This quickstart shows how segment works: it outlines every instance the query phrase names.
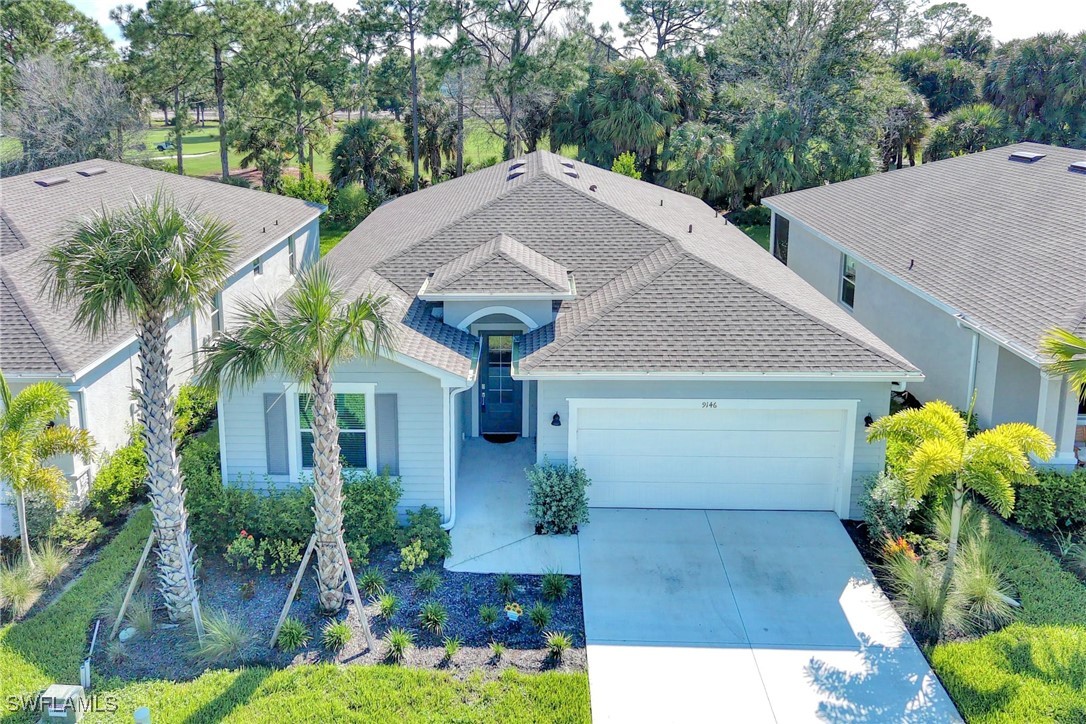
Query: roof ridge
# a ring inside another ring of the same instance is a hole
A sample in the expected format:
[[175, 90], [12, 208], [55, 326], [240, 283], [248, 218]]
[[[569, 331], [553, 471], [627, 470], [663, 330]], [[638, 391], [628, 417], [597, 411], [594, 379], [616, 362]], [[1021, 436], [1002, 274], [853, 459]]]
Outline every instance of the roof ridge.
[[674, 240], [662, 245], [604, 285], [572, 306], [567, 314], [572, 315], [578, 310], [589, 305], [596, 299], [618, 284], [620, 280], [632, 274], [637, 268], [645, 265], [658, 255], [666, 257], [659, 260], [659, 265], [651, 270], [645, 278], [621, 294], [617, 294], [582, 320], [573, 323], [569, 331], [564, 330], [560, 338], [557, 329], [558, 320], [551, 323], [555, 329], [555, 337], [553, 341], [539, 350], [529, 364], [525, 365], [525, 370], [536, 367], [605, 317], [607, 313], [627, 299], [646, 287], [676, 265], [687, 254]]
[[[515, 266], [547, 286], [558, 291], [563, 291], [560, 285], [555, 283], [516, 258], [513, 254], [501, 248], [500, 240], [499, 242], [495, 256], [505, 259]], [[501, 237], [508, 239], [524, 247], [527, 251], [536, 255], [561, 267], [558, 263], [509, 235], [502, 233]], [[479, 265], [481, 268], [485, 261]]]
[[725, 269], [716, 263], [702, 256], [695, 251], [684, 246], [685, 251], [693, 258], [712, 267], [725, 276], [766, 298], [792, 311], [797, 313], [831, 332], [856, 345], [875, 354], [885, 361], [898, 365], [906, 363], [909, 367], [913, 366], [902, 358], [895, 359], [837, 326], [829, 324], [823, 319], [789, 302], [757, 285], [753, 284], [746, 280]]
[[[498, 194], [478, 206], [449, 222], [436, 228], [433, 232], [393, 254], [373, 263], [369, 268], [374, 269], [393, 260], [401, 258], [422, 245], [432, 241], [436, 236], [490, 208], [500, 201], [510, 198], [522, 190], [530, 187], [546, 174], [531, 176], [525, 183]], [[389, 281], [407, 294], [414, 295], [412, 291], [405, 289], [389, 279]], [[469, 178], [467, 174], [459, 179]], [[410, 195], [406, 195], [398, 198], [406, 198]]]
[[0, 282], [11, 296], [18, 308], [41, 342], [42, 346], [49, 355], [53, 363], [60, 372], [75, 372], [75, 370], [69, 370], [67, 361], [59, 358], [49, 341], [48, 335], [44, 334], [40, 323], [31, 309], [27, 304], [24, 297], [12, 280], [10, 280], [6, 269], [0, 268]]

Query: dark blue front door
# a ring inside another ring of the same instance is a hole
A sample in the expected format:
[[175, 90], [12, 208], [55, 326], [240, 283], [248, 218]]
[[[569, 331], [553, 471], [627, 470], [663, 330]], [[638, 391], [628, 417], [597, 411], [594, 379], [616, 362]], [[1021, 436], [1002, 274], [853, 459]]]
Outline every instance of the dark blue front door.
[[479, 434], [521, 434], [521, 391], [522, 383], [513, 379], [511, 373], [513, 335], [506, 333], [483, 333], [482, 338], [479, 402]]

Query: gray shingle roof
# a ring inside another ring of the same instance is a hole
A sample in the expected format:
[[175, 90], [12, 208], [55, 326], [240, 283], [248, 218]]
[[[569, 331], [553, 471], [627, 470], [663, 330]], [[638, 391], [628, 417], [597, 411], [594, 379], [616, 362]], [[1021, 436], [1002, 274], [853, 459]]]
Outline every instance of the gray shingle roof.
[[503, 233], [576, 277], [578, 298], [562, 303], [557, 321], [519, 339], [520, 372], [797, 372], [864, 372], [916, 374], [913, 366], [698, 199], [574, 161], [575, 176], [568, 175], [568, 159], [540, 151], [518, 160], [520, 175], [512, 178], [509, 162], [400, 198], [378, 209], [328, 254], [328, 263], [349, 279], [374, 273], [408, 298], [418, 292], [420, 281], [441, 268], [452, 269], [484, 253], [479, 249]]
[[[1029, 143], [1021, 144], [768, 198], [765, 204], [813, 228], [863, 260], [913, 286], [965, 315], [969, 320], [1017, 344], [1023, 351], [1036, 357], [1038, 345], [1046, 330], [1058, 325], [1086, 334], [1086, 175], [1068, 172], [1070, 163], [1086, 160], [1086, 151]], [[1046, 154], [1033, 164], [1010, 161], [1008, 155], [1017, 151]]]
[[[124, 324], [101, 339], [92, 339], [74, 327], [69, 309], [57, 309], [40, 294], [43, 270], [36, 263], [44, 250], [58, 241], [69, 226], [99, 210], [120, 208], [161, 188], [181, 204], [196, 204], [199, 211], [229, 223], [235, 236], [234, 267], [241, 268], [267, 247], [319, 215], [321, 208], [317, 204], [261, 192], [109, 161], [96, 160], [4, 178], [0, 238], [5, 291], [0, 300], [0, 367], [11, 373], [76, 373], [131, 336], [134, 329]], [[36, 179], [64, 176], [68, 182], [46, 188], [36, 184]], [[86, 177], [78, 172], [93, 167], [105, 168], [105, 173]]]
[[441, 293], [482, 293], [505, 296], [529, 293], [549, 293], [570, 294], [570, 285], [567, 270], [561, 265], [534, 251], [510, 236], [500, 233], [491, 240], [440, 266], [429, 280], [426, 289], [426, 295]]

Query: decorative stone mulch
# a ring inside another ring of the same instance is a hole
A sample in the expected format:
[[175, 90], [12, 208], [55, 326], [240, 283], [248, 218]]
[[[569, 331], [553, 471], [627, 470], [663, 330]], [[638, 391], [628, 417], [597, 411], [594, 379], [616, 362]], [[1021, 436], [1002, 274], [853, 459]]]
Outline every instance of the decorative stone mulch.
[[[379, 617], [377, 604], [359, 590], [377, 643], [376, 650], [368, 650], [354, 603], [349, 603], [336, 619], [347, 621], [354, 633], [351, 640], [340, 652], [330, 652], [321, 645], [321, 630], [329, 620], [318, 613], [315, 573], [311, 563], [289, 613], [307, 626], [311, 637], [308, 646], [289, 653], [267, 647], [295, 572], [273, 575], [266, 572], [238, 572], [218, 559], [206, 561], [200, 574], [201, 604], [204, 611], [225, 610], [245, 622], [254, 639], [240, 657], [215, 663], [211, 668], [245, 665], [289, 666], [323, 661], [351, 664], [372, 665], [388, 662], [384, 636], [392, 626], [407, 629], [416, 637], [401, 666], [447, 670], [457, 677], [480, 671], [487, 679], [510, 667], [527, 673], [555, 669], [573, 671], [586, 669], [580, 578], [571, 576], [568, 596], [559, 601], [543, 601], [553, 612], [545, 631], [560, 631], [572, 637], [573, 645], [558, 662], [544, 648], [543, 633], [524, 616], [513, 624], [504, 615], [504, 600], [497, 590], [498, 575], [452, 572], [437, 568], [443, 583], [432, 595], [415, 591], [413, 574], [394, 571], [400, 557], [394, 550], [375, 551], [371, 563], [385, 575], [387, 591], [399, 598], [399, 610], [389, 622]], [[162, 678], [174, 680], [194, 678], [208, 668], [189, 655], [196, 637], [190, 625], [170, 625], [163, 609], [155, 610], [156, 629], [149, 635], [138, 634], [122, 646], [123, 656], [116, 659], [104, 642], [109, 629], [104, 626], [94, 658], [95, 675], [134, 679]], [[441, 636], [423, 630], [417, 619], [421, 605], [428, 601], [442, 602], [450, 616]], [[525, 610], [542, 599], [540, 576], [515, 576], [519, 587], [515, 599]], [[490, 603], [502, 610], [498, 623], [489, 631], [480, 620], [479, 607]], [[463, 642], [460, 650], [449, 662], [444, 659], [443, 637], [459, 637]], [[255, 595], [246, 601], [241, 595], [242, 586], [251, 580], [255, 585]], [[506, 649], [500, 661], [492, 654], [491, 641], [501, 642]], [[153, 575], [148, 575], [143, 592], [153, 598]]]

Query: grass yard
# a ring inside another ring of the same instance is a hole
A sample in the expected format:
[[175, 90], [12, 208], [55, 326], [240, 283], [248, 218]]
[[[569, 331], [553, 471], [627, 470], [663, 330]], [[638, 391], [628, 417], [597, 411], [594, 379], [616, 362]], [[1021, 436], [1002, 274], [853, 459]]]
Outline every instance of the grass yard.
[[[346, 721], [578, 722], [590, 719], [587, 675], [552, 672], [528, 675], [508, 670], [498, 680], [484, 681], [478, 676], [458, 681], [445, 672], [386, 666], [341, 666], [322, 663], [277, 670], [259, 667], [210, 671], [190, 682], [146, 681], [130, 683], [117, 680], [95, 681], [101, 705], [116, 709], [89, 713], [85, 721], [130, 721], [135, 707], [150, 705], [155, 722]], [[51, 683], [75, 683], [99, 607], [113, 588], [123, 585], [133, 570], [150, 528], [150, 509], [139, 509], [76, 583], [51, 606], [34, 617], [0, 628], [0, 700], [6, 703], [35, 693]], [[38, 718], [29, 712], [6, 715], [4, 721], [29, 722]], [[101, 647], [107, 631], [98, 639]]]
[[322, 219], [320, 226], [320, 254], [322, 258], [337, 245], [351, 230], [346, 225], [332, 221], [326, 221]]
[[768, 251], [770, 250], [770, 226], [767, 224], [759, 224], [755, 225], [740, 225], [739, 228], [761, 246]]
[[928, 652], [934, 668], [964, 717], [971, 722], [1086, 722], [1086, 587], [1044, 550], [993, 518], [990, 533], [994, 559], [1003, 564], [1006, 577], [1014, 585], [1022, 607], [1014, 624], [973, 641], [940, 644]]

